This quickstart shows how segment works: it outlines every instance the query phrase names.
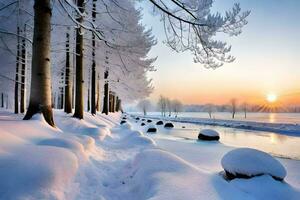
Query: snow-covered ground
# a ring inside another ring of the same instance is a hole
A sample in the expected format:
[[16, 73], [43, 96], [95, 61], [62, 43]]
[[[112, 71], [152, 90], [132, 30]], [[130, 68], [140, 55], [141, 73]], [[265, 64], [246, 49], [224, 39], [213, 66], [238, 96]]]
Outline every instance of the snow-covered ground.
[[199, 142], [176, 137], [172, 137], [172, 129], [165, 131], [162, 126], [157, 126], [158, 134], [147, 134], [143, 132], [146, 127], [142, 127], [133, 120], [129, 120], [131, 125], [126, 123], [119, 126], [120, 118], [120, 113], [111, 114], [107, 116], [99, 114], [95, 118], [86, 112], [84, 120], [77, 120], [59, 110], [55, 112], [56, 129], [47, 125], [41, 116], [35, 116], [34, 120], [22, 121], [20, 115], [15, 115], [5, 111], [0, 111], [0, 200], [31, 199], [92, 200], [97, 199], [117, 200], [122, 199], [134, 200], [151, 199], [239, 199], [299, 199], [300, 193], [300, 161], [288, 159], [278, 159], [286, 169], [287, 175], [284, 182], [280, 182], [267, 175], [249, 179], [237, 179], [227, 182], [222, 176], [221, 157], [234, 148], [218, 142]]

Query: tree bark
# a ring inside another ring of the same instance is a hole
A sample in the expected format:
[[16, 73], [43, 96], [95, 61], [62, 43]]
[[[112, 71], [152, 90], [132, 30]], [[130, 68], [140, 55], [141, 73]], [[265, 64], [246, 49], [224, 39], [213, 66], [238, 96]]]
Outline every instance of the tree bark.
[[27, 120], [31, 119], [32, 116], [37, 113], [42, 113], [47, 123], [52, 126], [55, 126], [53, 118], [53, 114], [51, 104], [51, 76], [50, 51], [51, 29], [51, 9], [50, 0], [35, 0], [34, 7], [34, 29], [32, 51], [32, 66], [31, 85], [30, 100], [28, 109], [24, 119]]
[[66, 58], [65, 75], [65, 91], [64, 96], [65, 94], [64, 100], [65, 98], [64, 107], [64, 112], [68, 113], [72, 113], [72, 77], [70, 71], [70, 37], [68, 31], [66, 34]]
[[[74, 117], [79, 119], [83, 119], [84, 108], [83, 91], [83, 82], [84, 84], [83, 75], [83, 41], [82, 28], [79, 26], [76, 30], [76, 83], [75, 102], [75, 112], [73, 116]], [[79, 10], [82, 14], [84, 11], [84, 0], [78, 0], [77, 3]], [[83, 17], [84, 16], [80, 15], [79, 16], [76, 20], [77, 20], [79, 24], [83, 22]]]
[[[20, 108], [20, 112], [23, 113], [25, 112], [25, 100], [26, 102], [25, 93], [25, 85], [26, 67], [26, 42], [24, 38], [22, 40], [22, 48], [21, 55], [22, 60], [21, 71], [21, 97]], [[24, 29], [24, 33], [26, 31], [25, 27]]]
[[108, 71], [105, 71], [104, 76], [105, 82], [104, 87], [103, 108], [102, 113], [106, 113], [104, 114], [108, 115], [109, 109], [109, 88], [107, 80], [108, 76]]
[[19, 66], [20, 50], [20, 37], [19, 39], [20, 29], [18, 25], [17, 30], [17, 50], [16, 63], [16, 67], [15, 82], [14, 99], [14, 112], [15, 114], [19, 113]]

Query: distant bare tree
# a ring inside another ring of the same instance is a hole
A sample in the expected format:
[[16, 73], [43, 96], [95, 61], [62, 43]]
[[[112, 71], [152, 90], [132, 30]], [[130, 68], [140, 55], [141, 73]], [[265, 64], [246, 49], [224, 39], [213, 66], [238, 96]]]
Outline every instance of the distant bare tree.
[[165, 116], [167, 106], [166, 99], [165, 97], [161, 95], [158, 101], [158, 108], [160, 109], [162, 117], [163, 116]]
[[166, 111], [168, 111], [168, 116], [171, 117], [172, 113], [172, 100], [168, 99], [170, 98], [165, 98], [166, 104]]
[[234, 98], [230, 100], [231, 108], [232, 115], [232, 119], [236, 118], [235, 117], [237, 105], [237, 99]]
[[149, 100], [145, 99], [143, 100], [142, 100], [138, 103], [138, 107], [142, 110], [144, 115], [147, 115], [147, 112], [151, 106], [151, 102]]
[[247, 110], [248, 106], [247, 102], [244, 102], [242, 106], [243, 107], [244, 115], [245, 120], [247, 117]]
[[175, 117], [177, 117], [179, 112], [182, 111], [183, 106], [181, 102], [178, 100], [173, 100], [172, 103], [172, 109], [175, 115]]
[[209, 114], [209, 118], [212, 118], [213, 108], [214, 110], [214, 105], [212, 104], [209, 104], [205, 105], [205, 111]]

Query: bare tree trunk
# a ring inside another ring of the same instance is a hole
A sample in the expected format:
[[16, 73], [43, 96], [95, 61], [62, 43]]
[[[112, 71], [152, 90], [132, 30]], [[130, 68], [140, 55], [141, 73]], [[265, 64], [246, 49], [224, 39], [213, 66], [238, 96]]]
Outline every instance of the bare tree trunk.
[[[82, 28], [79, 26], [76, 30], [76, 84], [75, 103], [75, 112], [73, 116], [76, 118], [83, 119], [84, 108], [83, 93], [83, 81], [84, 83], [83, 76], [83, 41]], [[77, 3], [79, 10], [82, 14], [84, 11], [84, 0], [78, 0]], [[78, 23], [82, 23], [83, 21], [83, 17], [84, 16], [80, 15], [77, 19]]]
[[1, 107], [4, 108], [4, 93], [1, 93]]
[[96, 105], [97, 111], [100, 111], [100, 85], [99, 81], [100, 81], [99, 73], [98, 72], [97, 85], [97, 98]]
[[64, 108], [64, 112], [68, 113], [72, 113], [72, 77], [70, 71], [70, 41], [69, 36], [70, 38], [68, 31], [66, 34], [66, 58], [65, 75], [65, 97]]
[[114, 93], [112, 96], [112, 112], [115, 112], [116, 110], [116, 97]]
[[47, 123], [52, 126], [55, 126], [53, 118], [53, 114], [51, 104], [51, 88], [50, 51], [51, 29], [51, 9], [50, 0], [35, 0], [34, 9], [34, 30], [32, 50], [32, 66], [31, 85], [30, 100], [28, 109], [26, 114], [24, 118], [26, 120], [31, 119], [32, 116], [37, 113], [42, 113]]
[[15, 83], [14, 100], [14, 112], [15, 114], [19, 113], [19, 65], [20, 49], [20, 37], [19, 39], [20, 29], [18, 25], [17, 30], [17, 49], [16, 66]]
[[[87, 101], [87, 111], [90, 111], [90, 84], [88, 84], [88, 88]], [[89, 82], [90, 82], [90, 81], [89, 80]]]
[[[22, 40], [22, 49], [21, 54], [22, 59], [21, 72], [21, 97], [20, 108], [20, 112], [23, 113], [25, 112], [25, 100], [26, 102], [25, 93], [25, 87], [26, 65], [26, 42], [24, 38]], [[26, 25], [24, 28], [24, 33], [26, 33]]]
[[104, 76], [104, 78], [106, 81], [104, 85], [104, 95], [103, 104], [103, 108], [102, 113], [105, 113], [107, 115], [109, 111], [109, 89], [107, 80], [108, 76], [108, 71], [105, 71]]
[[[91, 80], [91, 112], [94, 116], [96, 113], [96, 61], [95, 56], [96, 52], [96, 44], [95, 35], [93, 32], [92, 39], [92, 56], [93, 58]], [[96, 18], [96, 1], [98, 0], [93, 0], [93, 9], [92, 14], [93, 22], [95, 22]]]
[[[63, 109], [64, 103], [64, 87], [61, 87], [60, 90], [60, 109]], [[63, 74], [62, 75], [63, 77]]]

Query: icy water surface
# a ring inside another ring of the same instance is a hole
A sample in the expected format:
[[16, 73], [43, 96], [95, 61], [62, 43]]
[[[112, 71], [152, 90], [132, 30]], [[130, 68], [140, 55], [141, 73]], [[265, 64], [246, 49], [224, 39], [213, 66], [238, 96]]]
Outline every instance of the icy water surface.
[[220, 133], [220, 142], [226, 145], [236, 147], [246, 147], [258, 149], [266, 152], [270, 153], [275, 156], [294, 159], [300, 160], [300, 137], [288, 136], [270, 132], [247, 130], [232, 128], [216, 126], [209, 126], [199, 125], [187, 123], [174, 123], [175, 127], [172, 129], [166, 129], [162, 126], [158, 126], [158, 131], [157, 136], [172, 138], [176, 139], [191, 140], [196, 140], [200, 129], [206, 128], [210, 128], [216, 130]]
[[[229, 112], [215, 112], [211, 114], [213, 119], [231, 120], [259, 122], [274, 123], [285, 123], [296, 124], [300, 124], [300, 113], [263, 113], [251, 112], [247, 113], [247, 118], [245, 118], [244, 113], [240, 112], [236, 113], [235, 119], [232, 119], [231, 113]], [[209, 119], [209, 116], [207, 112], [180, 112], [177, 117], [190, 118], [198, 118], [202, 119], [205, 118]], [[150, 112], [146, 114], [149, 116], [158, 117], [162, 116], [160, 112]], [[138, 114], [142, 115], [143, 114], [138, 112], [134, 114]]]
[[[208, 126], [198, 125], [183, 123], [174, 123], [175, 127], [172, 131], [167, 131], [160, 128], [160, 133], [165, 134], [176, 137], [180, 137], [182, 138], [196, 140], [200, 129], [205, 128], [210, 128], [216, 130], [220, 133], [220, 142], [224, 144], [229, 146], [240, 147], [248, 147], [258, 149], [272, 154], [276, 156], [288, 158], [296, 159], [300, 160], [300, 137], [288, 136], [275, 133], [258, 131], [246, 130], [232, 128], [213, 126]], [[184, 126], [187, 128], [182, 128]]]

